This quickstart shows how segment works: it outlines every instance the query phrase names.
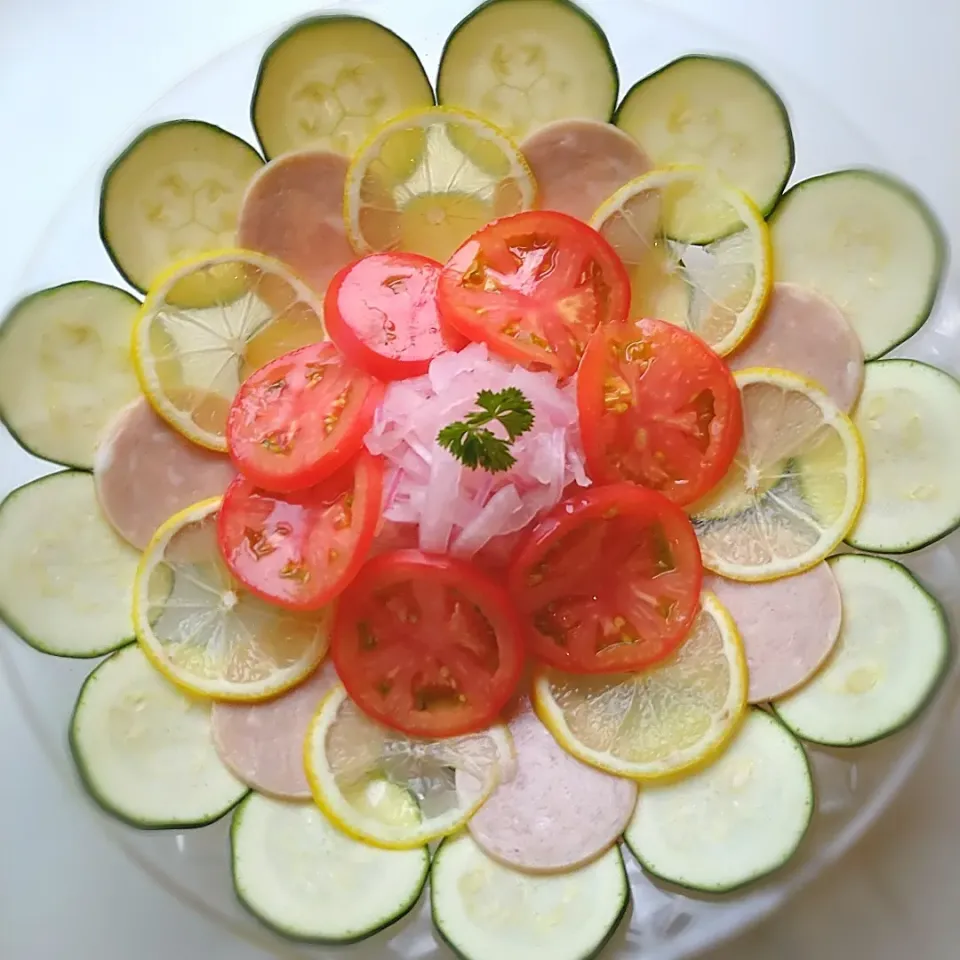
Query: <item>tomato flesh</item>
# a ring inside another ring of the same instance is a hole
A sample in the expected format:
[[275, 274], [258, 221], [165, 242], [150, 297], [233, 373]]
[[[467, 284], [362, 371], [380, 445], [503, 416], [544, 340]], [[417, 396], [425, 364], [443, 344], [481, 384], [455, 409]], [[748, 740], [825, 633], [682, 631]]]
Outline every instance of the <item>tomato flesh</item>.
[[468, 339], [487, 343], [492, 351], [533, 369], [548, 369], [563, 377], [574, 374], [590, 335], [599, 326], [625, 320], [630, 306], [630, 286], [627, 271], [608, 242], [589, 226], [565, 214], [549, 211], [530, 211], [495, 221], [476, 233], [457, 250], [444, 267], [438, 284], [438, 300], [442, 316]]
[[218, 543], [226, 564], [236, 578], [260, 598], [296, 610], [318, 609], [337, 596], [355, 576], [369, 553], [380, 513], [384, 470], [381, 460], [363, 451], [355, 461], [309, 490], [283, 494], [264, 491], [241, 475], [235, 478], [225, 493], [218, 519]]
[[383, 724], [413, 736], [436, 737], [454, 736], [486, 728], [494, 721], [514, 692], [523, 667], [524, 649], [522, 626], [505, 589], [469, 562], [412, 550], [398, 550], [373, 557], [339, 599], [330, 651], [340, 679], [353, 700], [365, 713]]
[[709, 492], [725, 475], [732, 462], [742, 435], [742, 416], [739, 390], [726, 364], [697, 335], [661, 320], [643, 319], [599, 328], [587, 346], [578, 374], [577, 395], [582, 438], [589, 476], [597, 483], [628, 481], [658, 490], [678, 505], [688, 505]]
[[404, 252], [373, 254], [348, 265], [339, 271], [328, 287], [325, 299], [324, 316], [329, 336], [348, 360], [357, 367], [382, 380], [395, 380], [425, 374], [432, 358], [445, 350], [464, 346], [462, 339], [454, 332], [451, 344], [439, 314], [436, 293], [441, 264], [424, 256]]
[[702, 582], [702, 567], [698, 543], [691, 524], [683, 511], [660, 494], [627, 483], [589, 489], [570, 496], [536, 524], [515, 557], [507, 576], [511, 593], [523, 617], [531, 651], [538, 660], [571, 673], [611, 673], [640, 670], [668, 656], [683, 642], [697, 613]]
[[232, 404], [227, 423], [227, 441], [231, 458], [241, 473], [262, 489], [286, 492], [308, 489], [337, 471], [357, 454], [383, 395], [384, 385], [368, 374], [347, 366], [335, 346], [328, 341], [299, 348], [274, 360], [257, 370], [242, 384]]

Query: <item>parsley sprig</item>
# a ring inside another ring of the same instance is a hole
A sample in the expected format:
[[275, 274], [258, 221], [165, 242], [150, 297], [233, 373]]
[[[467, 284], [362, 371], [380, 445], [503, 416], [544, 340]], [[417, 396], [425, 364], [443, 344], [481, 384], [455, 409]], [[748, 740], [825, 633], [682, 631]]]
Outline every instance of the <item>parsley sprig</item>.
[[[518, 387], [508, 387], [498, 391], [482, 390], [477, 394], [476, 404], [480, 409], [441, 429], [437, 437], [438, 443], [470, 469], [480, 468], [492, 473], [507, 471], [517, 461], [509, 449], [514, 440], [532, 428], [535, 419], [532, 404]], [[506, 439], [496, 435], [487, 425], [497, 422], [507, 434]]]

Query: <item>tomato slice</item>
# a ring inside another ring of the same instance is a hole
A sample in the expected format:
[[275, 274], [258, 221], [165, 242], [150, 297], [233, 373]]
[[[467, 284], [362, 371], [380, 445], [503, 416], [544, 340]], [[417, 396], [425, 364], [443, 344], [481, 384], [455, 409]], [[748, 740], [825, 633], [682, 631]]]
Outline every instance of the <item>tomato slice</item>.
[[368, 374], [347, 366], [333, 343], [323, 342], [299, 348], [274, 360], [257, 370], [242, 384], [232, 404], [227, 423], [227, 441], [231, 457], [240, 472], [263, 489], [284, 492], [308, 489], [338, 470], [357, 454], [383, 395], [384, 385]]
[[588, 472], [594, 482], [609, 483], [625, 480], [655, 489], [679, 505], [688, 505], [710, 491], [723, 478], [731, 464], [742, 435], [741, 398], [733, 377], [721, 358], [695, 334], [661, 320], [645, 319], [606, 326], [596, 331], [585, 351], [577, 377], [577, 395], [582, 437]]
[[374, 253], [342, 268], [329, 284], [325, 300], [324, 317], [329, 336], [348, 360], [357, 367], [383, 380], [396, 380], [425, 374], [433, 357], [448, 349], [458, 349], [465, 345], [459, 334], [452, 332], [452, 343], [441, 321], [437, 307], [436, 290], [442, 265], [426, 257], [411, 253]]
[[363, 450], [356, 460], [309, 490], [285, 494], [266, 492], [241, 475], [234, 479], [225, 493], [218, 520], [218, 540], [222, 556], [234, 576], [259, 597], [295, 610], [318, 609], [343, 591], [363, 564], [369, 552], [380, 513], [384, 471], [382, 461]]
[[668, 656], [686, 637], [698, 608], [702, 579], [700, 550], [691, 523], [683, 511], [660, 494], [628, 483], [592, 488], [569, 497], [539, 521], [517, 553], [508, 573], [509, 588], [524, 618], [528, 640], [535, 658], [571, 673], [609, 673], [640, 670]]
[[626, 269], [609, 243], [590, 227], [569, 215], [550, 211], [529, 211], [495, 221], [476, 233], [457, 250], [444, 267], [438, 284], [438, 301], [443, 317], [469, 339], [487, 343], [492, 351], [533, 369], [549, 369], [561, 376], [573, 375], [590, 335], [600, 325], [621, 321], [629, 314], [630, 285]]
[[514, 693], [524, 664], [523, 629], [506, 589], [468, 562], [409, 549], [380, 554], [368, 562], [338, 601], [331, 647], [334, 664], [347, 692], [365, 713], [384, 724], [412, 736], [446, 737], [489, 727]]

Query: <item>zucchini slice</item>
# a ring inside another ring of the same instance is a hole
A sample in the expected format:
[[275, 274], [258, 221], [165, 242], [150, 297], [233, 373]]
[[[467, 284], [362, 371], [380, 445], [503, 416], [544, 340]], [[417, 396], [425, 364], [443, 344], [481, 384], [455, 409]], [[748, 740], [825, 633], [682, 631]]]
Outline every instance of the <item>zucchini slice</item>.
[[888, 559], [846, 553], [829, 561], [842, 596], [843, 618], [838, 644], [820, 672], [796, 692], [772, 704], [779, 718], [802, 739], [821, 744], [840, 747], [863, 745], [886, 737], [908, 725], [931, 699], [948, 668], [951, 646], [948, 627], [942, 608], [903, 565]]
[[115, 533], [102, 515], [96, 497], [93, 476], [86, 472], [62, 471], [36, 480], [12, 492], [0, 505], [0, 617], [30, 645], [39, 651], [61, 657], [86, 658], [101, 656], [133, 640], [132, 604], [134, 580], [140, 554]]
[[434, 857], [431, 873], [431, 901], [433, 922], [439, 935], [463, 960], [584, 960], [597, 956], [615, 931], [630, 902], [630, 888], [620, 849], [616, 846], [591, 863], [576, 870], [556, 875], [536, 875], [513, 870], [490, 859], [466, 832], [443, 840]]
[[109, 814], [141, 830], [204, 826], [220, 818], [238, 803], [249, 791], [219, 760], [210, 731], [210, 701], [192, 698], [171, 684], [155, 669], [137, 644], [131, 644], [104, 661], [90, 674], [79, 693], [69, 731], [70, 746], [81, 779], [94, 800]]
[[656, 877], [693, 890], [718, 893], [733, 891], [778, 869], [793, 856], [808, 829], [814, 809], [814, 791], [811, 770], [803, 747], [781, 723], [764, 711], [752, 707], [730, 748], [714, 764], [686, 779], [671, 784], [646, 787], [625, 834], [626, 843], [645, 870]]
[[929, 317], [939, 291], [944, 268], [946, 241], [942, 228], [925, 202], [907, 185], [875, 170], [849, 169], [818, 176], [795, 185], [784, 196], [770, 219], [776, 279], [806, 285], [833, 300], [843, 311], [859, 335], [867, 361], [879, 357], [915, 333]]
[[275, 800], [254, 793], [245, 799], [234, 812], [231, 830], [232, 871], [235, 889], [242, 904], [263, 923], [283, 936], [300, 941], [337, 944], [357, 942], [378, 933], [407, 914], [418, 902], [429, 872], [430, 856], [426, 847], [404, 851], [379, 849], [355, 840], [336, 829], [316, 806]]
[[[99, 223], [100, 235], [105, 249], [120, 273], [135, 288], [144, 293], [170, 265], [184, 258], [233, 245], [239, 210], [247, 185], [264, 162], [256, 150], [240, 138], [212, 124], [193, 120], [174, 120], [149, 127], [136, 138], [111, 165], [104, 176], [101, 189]], [[185, 291], [184, 306], [203, 305], [190, 303]]]
[[363, 17], [333, 14], [310, 17], [291, 26], [268, 47], [261, 61], [251, 103], [251, 120], [266, 158], [270, 159], [293, 150], [309, 147], [352, 156], [376, 129], [403, 111], [429, 107], [435, 103], [432, 86], [414, 50], [404, 40], [380, 24]]
[[488, 0], [465, 18], [452, 32], [443, 50], [438, 77], [438, 99], [441, 104], [478, 113], [518, 140], [552, 121], [577, 118], [608, 121], [614, 112], [619, 88], [619, 75], [609, 43], [599, 24], [571, 0]]
[[[747, 64], [727, 58], [701, 55], [683, 56], [635, 84], [624, 97], [615, 116], [616, 125], [635, 139], [658, 168], [676, 164], [690, 164], [713, 169], [748, 196], [765, 216], [773, 209], [786, 186], [795, 164], [794, 140], [786, 107], [768, 83]], [[684, 234], [673, 238], [702, 245], [724, 236], [736, 226], [726, 211], [703, 204], [689, 204], [699, 212], [688, 220]]]
[[909, 359], [889, 359], [866, 364], [860, 400], [853, 416], [864, 444], [868, 482], [859, 517], [846, 542], [867, 552], [900, 554], [914, 551], [937, 541], [960, 526], [960, 436], [956, 430], [960, 419], [960, 381], [937, 367]]
[[125, 290], [92, 281], [76, 281], [36, 292], [17, 302], [0, 327], [0, 416], [15, 440], [32, 455], [70, 467], [92, 469], [97, 438], [113, 417], [140, 393], [128, 347], [140, 302]]

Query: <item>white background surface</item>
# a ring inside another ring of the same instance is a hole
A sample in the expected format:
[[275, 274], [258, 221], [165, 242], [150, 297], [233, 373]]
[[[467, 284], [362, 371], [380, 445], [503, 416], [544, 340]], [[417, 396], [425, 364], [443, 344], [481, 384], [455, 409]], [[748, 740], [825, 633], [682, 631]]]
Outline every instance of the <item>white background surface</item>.
[[[19, 293], [18, 279], [44, 229], [81, 173], [106, 159], [140, 112], [178, 80], [237, 42], [312, 8], [301, 0], [0, 0], [0, 270], [0, 307]], [[960, 241], [960, 113], [954, 100], [960, 87], [960, 7], [937, 0], [807, 0], [791, 4], [759, 0], [663, 0], [657, 6], [677, 9], [769, 51], [816, 90], [825, 94], [887, 151], [887, 165], [927, 193], [957, 246]], [[266, 956], [224, 937], [199, 916], [185, 911], [94, 832], [36, 749], [0, 676], [0, 956], [5, 960], [166, 960], [170, 959], [261, 960]], [[897, 805], [853, 855], [789, 908], [719, 957], [743, 960], [837, 960], [860, 953], [878, 960], [954, 960], [960, 925], [955, 906], [960, 870], [955, 851], [960, 822], [960, 713], [955, 708], [952, 726]], [[413, 9], [414, 0], [395, 0]]]

